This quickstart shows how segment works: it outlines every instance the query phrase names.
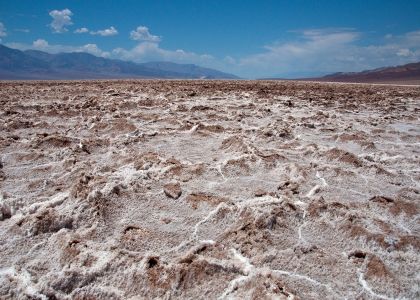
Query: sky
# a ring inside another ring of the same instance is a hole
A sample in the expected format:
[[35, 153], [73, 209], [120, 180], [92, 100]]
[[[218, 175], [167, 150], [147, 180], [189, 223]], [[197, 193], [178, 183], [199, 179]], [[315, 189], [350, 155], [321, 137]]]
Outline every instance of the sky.
[[302, 0], [289, 1], [273, 0], [155, 0], [145, 1], [123, 0], [36, 1], [30, 0], [12, 1], [0, 0], [0, 43], [19, 50], [36, 49], [52, 53], [81, 51], [100, 56], [137, 62], [160, 61], [170, 61], [180, 63], [191, 63], [232, 73], [245, 78], [277, 77], [288, 78], [315, 76], [341, 71], [350, 72], [420, 61], [420, 1], [409, 0], [399, 1], [354, 0], [350, 1]]

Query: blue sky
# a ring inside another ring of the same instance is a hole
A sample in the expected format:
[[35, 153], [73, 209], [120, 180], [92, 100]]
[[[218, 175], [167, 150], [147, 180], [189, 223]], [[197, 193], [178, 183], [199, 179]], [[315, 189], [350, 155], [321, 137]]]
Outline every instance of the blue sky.
[[262, 1], [233, 0], [135, 1], [86, 1], [10, 1], [0, 0], [0, 43], [19, 49], [35, 49], [51, 52], [85, 51], [100, 56], [140, 62], [156, 60], [164, 60], [182, 63], [193, 63], [226, 71], [248, 78], [272, 76], [289, 77], [309, 76], [341, 71], [357, 71], [384, 66], [420, 61], [420, 1], [375, 1], [371, 0], [357, 1]]

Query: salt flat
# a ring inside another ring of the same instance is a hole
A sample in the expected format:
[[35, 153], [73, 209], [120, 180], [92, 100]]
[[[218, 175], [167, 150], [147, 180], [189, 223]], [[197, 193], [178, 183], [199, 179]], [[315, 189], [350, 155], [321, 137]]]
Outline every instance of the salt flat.
[[354, 299], [420, 299], [420, 194], [420, 87], [266, 81], [121, 81], [0, 82], [0, 298], [5, 299]]

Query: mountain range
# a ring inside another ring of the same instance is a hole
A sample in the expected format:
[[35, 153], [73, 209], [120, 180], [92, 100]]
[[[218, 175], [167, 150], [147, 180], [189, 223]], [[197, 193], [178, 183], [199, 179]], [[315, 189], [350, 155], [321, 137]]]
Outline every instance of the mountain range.
[[82, 52], [63, 53], [53, 54], [36, 50], [29, 50], [23, 51], [0, 45], [0, 79], [94, 79], [117, 78], [161, 78], [170, 79], [174, 78], [185, 79], [239, 79], [235, 75], [208, 68], [201, 67], [193, 64], [179, 64], [171, 62], [157, 62], [137, 63], [113, 59], [109, 59]]
[[[63, 53], [53, 54], [37, 50], [27, 50], [23, 51], [10, 48], [0, 44], [0, 79], [10, 79], [14, 80], [27, 79], [108, 79], [131, 78], [194, 79], [239, 79], [239, 77], [213, 69], [201, 67], [193, 64], [179, 64], [165, 61], [157, 62], [136, 63], [122, 60], [105, 58], [82, 52]], [[409, 83], [420, 84], [420, 62], [398, 66], [386, 67], [358, 72], [338, 72], [321, 77], [299, 78], [294, 80], [300, 80], [332, 82], [377, 83]], [[269, 79], [279, 79], [277, 78], [265, 78]]]
[[305, 78], [304, 80], [324, 81], [333, 82], [343, 82], [366, 83], [411, 83], [420, 84], [420, 62], [416, 62], [418, 63], [413, 63], [397, 66], [379, 68], [371, 70], [367, 70], [360, 72], [340, 72], [327, 75], [322, 77], [312, 78]]
[[385, 67], [357, 72], [339, 72], [317, 77], [298, 77], [293, 79], [273, 77], [269, 78], [262, 78], [259, 80], [288, 80], [307, 81], [330, 82], [364, 83], [383, 83], [406, 84], [411, 84], [420, 85], [420, 62], [397, 66]]

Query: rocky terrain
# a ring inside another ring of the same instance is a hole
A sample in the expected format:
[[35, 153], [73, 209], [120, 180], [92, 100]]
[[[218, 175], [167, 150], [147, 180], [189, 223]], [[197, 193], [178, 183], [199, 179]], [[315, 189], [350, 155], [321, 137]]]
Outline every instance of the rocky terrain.
[[257, 81], [121, 81], [28, 82], [1, 82], [0, 90], [0, 299], [394, 299], [420, 299], [420, 168], [420, 87]]

